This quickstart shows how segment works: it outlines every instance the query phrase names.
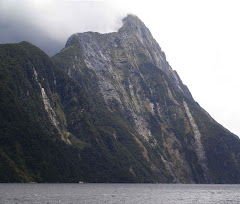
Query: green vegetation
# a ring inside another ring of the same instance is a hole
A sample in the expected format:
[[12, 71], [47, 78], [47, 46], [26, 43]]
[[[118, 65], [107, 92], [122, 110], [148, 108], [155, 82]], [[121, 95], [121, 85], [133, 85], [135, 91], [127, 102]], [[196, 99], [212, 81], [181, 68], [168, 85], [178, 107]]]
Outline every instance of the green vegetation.
[[[107, 108], [102, 96], [98, 93], [96, 76], [83, 65], [84, 72], [76, 73], [78, 77], [78, 83], [69, 77], [52, 63], [48, 56], [36, 47], [26, 42], [18, 44], [8, 44], [0, 46], [0, 138], [0, 182], [7, 182], [76, 182], [80, 181], [91, 182], [153, 182], [157, 180], [157, 176], [152, 172], [147, 161], [143, 158], [140, 147], [130, 135], [135, 132], [120, 116], [116, 116]], [[39, 82], [44, 89], [52, 108], [56, 114], [57, 126], [53, 125], [43, 103]], [[34, 68], [37, 73], [37, 80], [35, 79]], [[70, 142], [66, 142], [62, 137], [67, 138]], [[131, 166], [134, 174], [129, 171]], [[70, 49], [61, 52], [72, 50]]]
[[[151, 134], [147, 139], [138, 133], [136, 129], [135, 119], [125, 103], [121, 104], [114, 98], [107, 104], [100, 92], [98, 77], [95, 72], [86, 66], [81, 51], [78, 46], [78, 40], [76, 36], [72, 36], [72, 43], [51, 59], [38, 48], [27, 42], [0, 45], [0, 182], [77, 182], [81, 181], [88, 182], [186, 182], [207, 183], [203, 168], [199, 163], [195, 148], [195, 141], [193, 128], [183, 105], [183, 100], [187, 102], [190, 111], [202, 136], [202, 140], [212, 183], [240, 183], [240, 140], [213, 120], [191, 97], [187, 97], [176, 88], [172, 80], [160, 69], [148, 61], [143, 49], [140, 46], [136, 56], [140, 58], [138, 68], [133, 71], [131, 58], [121, 47], [117, 50], [110, 50], [113, 58], [112, 66], [118, 63], [122, 74], [121, 81], [117, 82], [109, 73], [104, 73], [113, 84], [121, 83], [127, 94], [119, 93], [120, 99], [127, 98], [130, 108], [139, 108], [141, 116], [146, 122]], [[103, 37], [98, 33], [93, 33], [100, 41]], [[181, 84], [182, 89], [188, 94], [188, 88]]]

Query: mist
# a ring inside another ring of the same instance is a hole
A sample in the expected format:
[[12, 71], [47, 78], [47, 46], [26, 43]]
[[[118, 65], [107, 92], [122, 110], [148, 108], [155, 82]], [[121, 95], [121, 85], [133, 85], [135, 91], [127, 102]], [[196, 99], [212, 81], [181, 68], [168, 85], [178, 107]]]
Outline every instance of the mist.
[[103, 33], [113, 32], [118, 30], [121, 26], [121, 19], [128, 13], [113, 7], [108, 1], [85, 1], [41, 0], [1, 0], [0, 5], [0, 43], [17, 43], [23, 41], [27, 41], [37, 46], [47, 53], [50, 56], [52, 56], [64, 48], [66, 41], [72, 34], [81, 32], [92, 31]]

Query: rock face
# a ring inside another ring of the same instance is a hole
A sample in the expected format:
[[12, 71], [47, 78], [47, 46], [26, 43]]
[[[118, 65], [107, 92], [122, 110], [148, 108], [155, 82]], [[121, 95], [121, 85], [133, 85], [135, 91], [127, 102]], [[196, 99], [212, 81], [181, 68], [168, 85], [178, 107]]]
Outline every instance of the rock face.
[[26, 42], [15, 44], [0, 45], [0, 182], [80, 182], [151, 182], [174, 183], [240, 183], [240, 139], [213, 120], [208, 113], [195, 102], [188, 89], [182, 82], [177, 73], [170, 67], [163, 52], [145, 25], [135, 16], [130, 15], [123, 19], [123, 26], [116, 33], [102, 34], [91, 32], [75, 34], [69, 38], [64, 49], [51, 59], [38, 48]]
[[[85, 63], [88, 68], [94, 71], [98, 79], [98, 84], [101, 93], [108, 105], [114, 100], [116, 100], [123, 111], [130, 113], [130, 117], [134, 121], [135, 126], [139, 133], [146, 138], [146, 139], [152, 135], [145, 117], [146, 112], [151, 112], [153, 116], [159, 105], [156, 102], [154, 105], [152, 98], [143, 91], [144, 84], [149, 91], [149, 95], [153, 95], [153, 88], [148, 85], [150, 85], [141, 69], [149, 65], [157, 67], [166, 74], [167, 78], [171, 80], [171, 84], [174, 86], [175, 90], [187, 97], [191, 100], [192, 98], [188, 90], [181, 82], [176, 72], [172, 70], [167, 61], [165, 55], [157, 43], [153, 38], [150, 32], [146, 27], [137, 17], [129, 15], [127, 18], [123, 19], [123, 26], [119, 29], [118, 33], [111, 33], [102, 35], [97, 33], [92, 32], [76, 34], [70, 37], [66, 44], [66, 48], [78, 42], [77, 43]], [[167, 97], [173, 102], [179, 105], [173, 96], [166, 80], [164, 79], [165, 86], [167, 90]]]
[[[116, 33], [101, 34], [93, 32], [80, 33], [72, 35], [68, 40], [64, 49], [58, 54], [52, 58], [54, 62], [73, 78], [77, 80], [80, 84], [84, 81], [83, 74], [87, 70], [94, 73], [96, 77], [97, 94], [102, 96], [107, 109], [113, 113], [120, 116], [136, 131], [136, 135], [130, 136], [135, 139], [141, 148], [145, 159], [149, 164], [152, 171], [156, 173], [159, 177], [158, 182], [211, 183], [240, 182], [239, 171], [240, 142], [238, 138], [213, 120], [193, 99], [188, 89], [182, 82], [177, 73], [170, 66], [166, 60], [165, 55], [151, 34], [149, 30], [139, 18], [129, 14], [123, 21], [122, 27]], [[114, 138], [118, 139], [116, 133]]]
[[0, 182], [77, 182], [81, 181], [88, 182], [155, 182], [159, 180], [158, 176], [151, 169], [141, 153], [143, 146], [138, 145], [142, 143], [137, 137], [134, 129], [118, 116], [107, 110], [102, 97], [97, 95], [98, 90], [95, 75], [86, 69], [83, 74], [84, 82], [80, 85], [52, 63], [49, 57], [38, 48], [26, 42], [16, 44], [0, 45], [0, 161]]

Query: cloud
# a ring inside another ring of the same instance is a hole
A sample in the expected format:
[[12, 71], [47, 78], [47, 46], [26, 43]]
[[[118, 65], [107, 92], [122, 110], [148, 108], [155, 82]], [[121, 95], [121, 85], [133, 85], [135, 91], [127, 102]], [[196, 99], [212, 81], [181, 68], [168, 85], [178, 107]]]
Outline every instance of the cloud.
[[0, 43], [16, 43], [24, 40], [33, 43], [45, 51], [49, 56], [53, 55], [62, 49], [69, 36], [74, 33], [90, 31], [94, 31], [102, 33], [117, 31], [121, 24], [121, 19], [128, 13], [115, 7], [109, 1], [91, 0], [93, 1], [61, 0], [1, 0], [0, 5], [0, 31], [1, 35], [0, 39]]

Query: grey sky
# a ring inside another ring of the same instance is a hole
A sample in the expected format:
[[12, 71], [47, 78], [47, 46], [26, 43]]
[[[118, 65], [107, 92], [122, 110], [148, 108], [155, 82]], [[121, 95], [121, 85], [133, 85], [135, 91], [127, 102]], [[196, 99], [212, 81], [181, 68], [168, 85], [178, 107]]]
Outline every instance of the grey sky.
[[120, 15], [104, 1], [93, 1], [49, 0], [0, 0], [0, 43], [19, 42], [24, 40], [29, 41], [38, 46], [50, 55], [56, 54], [60, 50], [63, 48], [68, 37], [74, 33], [88, 31], [97, 31], [102, 33], [111, 32], [117, 30], [117, 27], [120, 27], [122, 15]]
[[165, 53], [170, 64], [179, 74], [184, 83], [188, 86], [196, 101], [204, 108], [220, 123], [234, 133], [240, 136], [240, 127], [239, 123], [240, 107], [240, 95], [238, 91], [240, 88], [240, 83], [239, 79], [240, 71], [239, 49], [240, 45], [240, 30], [239, 26], [240, 16], [240, 2], [236, 0], [152, 0], [145, 1], [135, 0], [94, 0], [0, 0], [0, 43], [28, 41], [38, 46], [51, 56], [59, 51], [63, 48], [68, 37], [74, 33], [89, 31], [94, 31], [102, 33], [116, 31], [121, 25], [121, 19], [128, 13], [136, 14], [147, 26]]

